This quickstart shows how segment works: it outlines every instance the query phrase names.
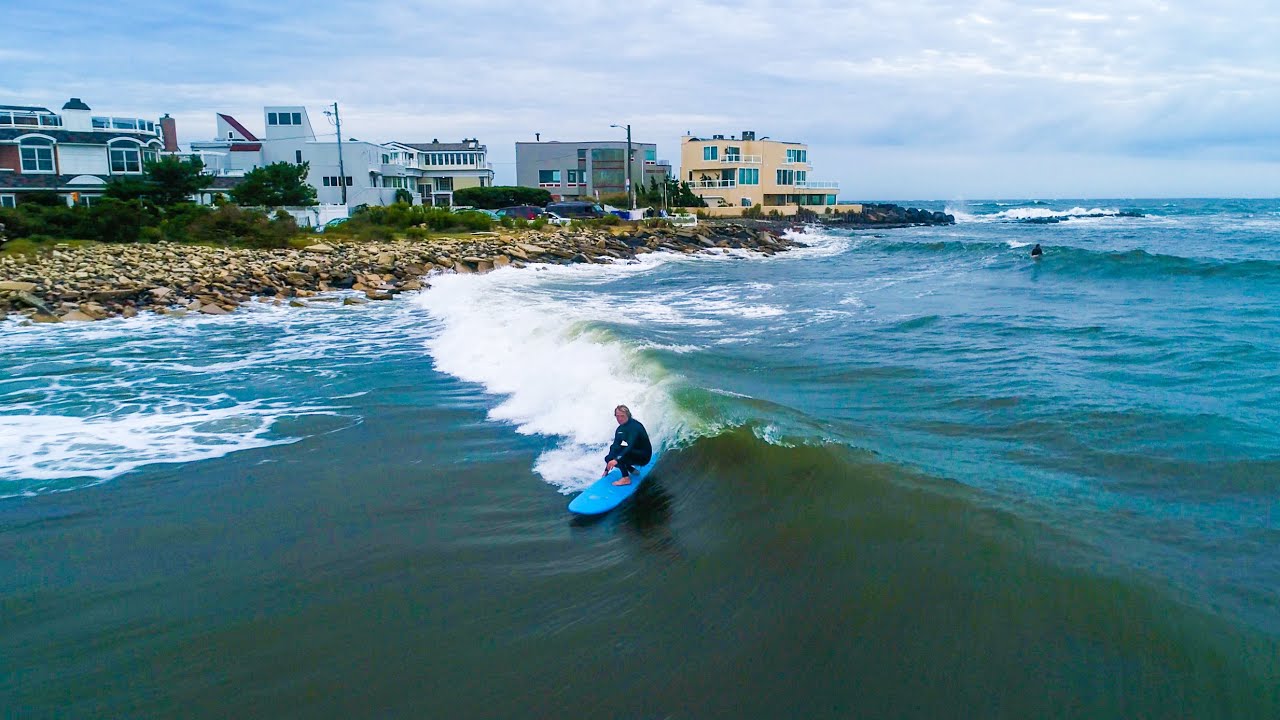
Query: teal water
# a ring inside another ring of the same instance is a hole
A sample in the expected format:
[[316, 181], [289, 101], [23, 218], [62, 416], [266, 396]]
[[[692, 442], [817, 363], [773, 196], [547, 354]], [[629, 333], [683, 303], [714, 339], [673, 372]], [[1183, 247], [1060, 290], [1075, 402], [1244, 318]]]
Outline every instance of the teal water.
[[[0, 326], [0, 697], [17, 717], [520, 717], [577, 714], [628, 717], [1280, 717], [1280, 369], [1280, 201], [1095, 201], [912, 203], [957, 214], [955, 227], [805, 233], [806, 248], [782, 255], [649, 256], [628, 265], [557, 267], [436, 278], [427, 292], [394, 303], [290, 309], [260, 305], [224, 318], [118, 320], [67, 327]], [[616, 403], [627, 402], [664, 449], [650, 481], [634, 502], [594, 523], [570, 518], [565, 503], [597, 475]]]

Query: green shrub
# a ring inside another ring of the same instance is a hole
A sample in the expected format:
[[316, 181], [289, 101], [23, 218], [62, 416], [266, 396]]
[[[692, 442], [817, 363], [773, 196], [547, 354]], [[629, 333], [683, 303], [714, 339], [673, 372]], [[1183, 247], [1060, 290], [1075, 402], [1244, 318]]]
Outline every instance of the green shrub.
[[200, 217], [195, 218], [188, 226], [188, 236], [192, 241], [233, 245], [240, 245], [257, 248], [288, 248], [288, 241], [297, 234], [297, 227], [292, 217], [286, 214], [287, 220], [269, 218], [265, 213], [254, 210], [246, 210], [234, 205], [228, 205], [216, 209]]

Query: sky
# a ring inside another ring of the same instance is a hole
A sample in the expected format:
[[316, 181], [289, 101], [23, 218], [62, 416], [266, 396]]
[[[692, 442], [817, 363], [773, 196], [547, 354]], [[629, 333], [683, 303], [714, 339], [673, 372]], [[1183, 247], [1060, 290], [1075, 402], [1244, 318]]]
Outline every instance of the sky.
[[377, 141], [431, 142], [476, 138], [488, 146], [499, 184], [514, 183], [515, 141], [624, 139], [610, 124], [631, 124], [634, 141], [658, 143], [659, 155], [678, 166], [681, 135], [756, 134], [809, 144], [812, 180], [838, 180], [842, 200], [956, 200], [1038, 198], [1280, 197], [1280, 10], [1273, 0], [1162, 1], [1154, 0], [991, 1], [877, 0], [839, 2], [739, 0], [512, 2], [494, 0], [224, 1], [154, 3], [126, 0], [86, 2], [0, 0], [0, 103], [60, 108], [69, 97], [81, 97], [96, 113], [155, 118], [167, 112], [176, 118], [180, 143], [213, 138], [216, 112], [234, 115], [252, 131], [262, 132], [264, 104], [305, 104], [318, 132], [332, 132], [321, 113], [325, 105], [339, 103], [345, 137]]

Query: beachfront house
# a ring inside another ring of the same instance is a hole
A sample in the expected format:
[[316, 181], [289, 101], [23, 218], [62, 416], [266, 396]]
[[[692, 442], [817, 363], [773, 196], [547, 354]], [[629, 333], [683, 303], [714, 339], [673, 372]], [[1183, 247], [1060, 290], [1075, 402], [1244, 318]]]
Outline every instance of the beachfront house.
[[217, 114], [217, 138], [190, 143], [191, 153], [202, 158], [209, 172], [220, 177], [241, 177], [250, 170], [277, 162], [309, 163], [307, 182], [315, 188], [319, 204], [326, 205], [386, 205], [395, 202], [398, 190], [407, 193], [411, 202], [419, 205], [422, 201], [419, 189], [423, 172], [412, 166], [383, 162], [387, 149], [381, 144], [344, 137], [340, 145], [334, 128], [324, 127], [318, 135], [304, 106], [268, 106], [263, 109], [263, 131], [260, 135], [252, 132], [231, 115]]
[[808, 146], [803, 143], [757, 138], [755, 131], [744, 131], [740, 136], [712, 135], [708, 137], [683, 136], [681, 144], [681, 180], [688, 182], [693, 192], [708, 204], [707, 213], [713, 215], [737, 215], [744, 208], [760, 205], [765, 212], [775, 210], [784, 215], [793, 215], [802, 207], [819, 212], [837, 206], [838, 182], [813, 179]]
[[0, 105], [0, 207], [14, 207], [26, 195], [42, 191], [53, 191], [70, 204], [86, 204], [101, 196], [108, 181], [117, 176], [142, 175], [144, 162], [156, 159], [167, 144], [177, 150], [172, 131], [166, 141], [162, 129], [173, 120], [167, 116], [157, 121], [141, 118], [92, 114], [91, 108], [79, 98], [71, 98], [57, 113], [40, 106]]
[[[581, 198], [599, 199], [602, 195], [626, 194], [627, 144], [625, 140], [570, 142], [516, 142], [516, 181], [519, 186], [547, 189], [555, 200], [571, 200]], [[632, 179], [638, 188], [648, 186], [651, 179], [662, 183], [671, 173], [670, 162], [657, 159], [657, 144], [632, 141]]]
[[382, 164], [411, 168], [417, 171], [416, 180], [416, 190], [423, 203], [444, 207], [452, 207], [454, 191], [470, 187], [492, 187], [494, 180], [494, 169], [487, 157], [487, 146], [480, 144], [477, 139], [465, 139], [459, 143], [443, 143], [436, 139], [429, 143], [416, 143], [394, 142], [384, 144]]

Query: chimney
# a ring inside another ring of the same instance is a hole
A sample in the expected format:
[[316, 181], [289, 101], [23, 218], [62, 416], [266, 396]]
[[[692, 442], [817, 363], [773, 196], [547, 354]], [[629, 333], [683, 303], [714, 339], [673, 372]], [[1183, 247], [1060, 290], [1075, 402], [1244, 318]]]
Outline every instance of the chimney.
[[161, 133], [163, 141], [163, 150], [168, 153], [177, 153], [179, 150], [176, 128], [176, 121], [167, 112], [160, 120]]
[[747, 130], [742, 132], [742, 141], [755, 141], [756, 137], [755, 131]]
[[79, 98], [71, 98], [62, 108], [63, 129], [71, 131], [89, 131], [93, 130], [90, 108]]

